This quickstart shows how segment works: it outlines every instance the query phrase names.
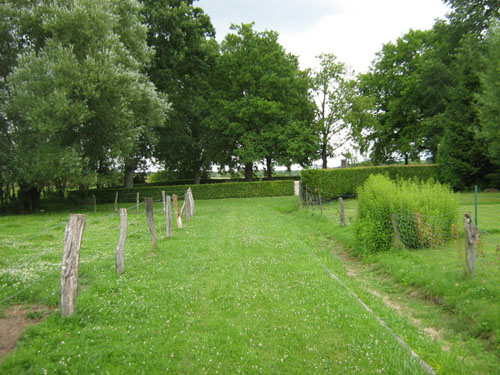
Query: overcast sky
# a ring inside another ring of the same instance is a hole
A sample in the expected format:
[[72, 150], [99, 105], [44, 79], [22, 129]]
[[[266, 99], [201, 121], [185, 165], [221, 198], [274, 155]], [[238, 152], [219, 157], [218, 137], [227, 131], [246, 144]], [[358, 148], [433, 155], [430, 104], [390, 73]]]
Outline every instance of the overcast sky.
[[366, 72], [375, 56], [384, 43], [395, 40], [411, 29], [430, 29], [436, 18], [443, 18], [449, 10], [441, 0], [200, 0], [196, 3], [210, 16], [217, 33], [217, 38], [220, 42], [228, 32], [231, 24], [255, 22], [255, 30], [276, 30], [280, 35], [280, 42], [286, 50], [298, 56], [302, 68], [317, 66], [316, 56], [321, 53], [332, 53], [358, 72]]

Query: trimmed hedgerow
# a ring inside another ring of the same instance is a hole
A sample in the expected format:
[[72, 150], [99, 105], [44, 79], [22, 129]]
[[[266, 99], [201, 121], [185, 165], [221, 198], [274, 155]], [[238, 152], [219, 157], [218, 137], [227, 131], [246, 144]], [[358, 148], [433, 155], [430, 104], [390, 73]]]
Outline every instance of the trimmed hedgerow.
[[392, 246], [394, 237], [394, 230], [393, 219], [400, 236], [401, 244], [405, 247], [411, 249], [434, 247], [441, 245], [450, 236], [452, 225], [456, 220], [457, 210], [457, 202], [455, 196], [449, 187], [442, 185], [431, 180], [424, 182], [416, 180], [400, 180], [396, 182], [382, 175], [371, 175], [362, 187], [358, 188], [358, 216], [356, 224], [357, 252], [363, 254], [372, 253], [389, 250]]
[[437, 181], [437, 165], [431, 164], [426, 165], [402, 165], [388, 166], [362, 167], [339, 169], [325, 169], [317, 170], [311, 169], [302, 171], [301, 176], [302, 187], [307, 187], [311, 191], [320, 191], [323, 197], [335, 198], [341, 196], [356, 196], [358, 187], [362, 186], [369, 176], [373, 174], [381, 174], [386, 176], [393, 180], [402, 179], [412, 179], [417, 178], [418, 180], [425, 181], [432, 179]]
[[94, 193], [95, 194], [97, 203], [110, 203], [114, 202], [116, 192], [118, 191], [119, 197], [119, 202], [123, 203], [136, 201], [136, 194], [139, 193], [141, 199], [145, 197], [152, 197], [155, 199], [161, 199], [161, 192], [165, 191], [167, 195], [177, 194], [182, 199], [187, 189], [191, 187], [195, 199], [211, 199], [234, 198], [266, 197], [275, 196], [292, 196], [294, 193], [294, 181], [262, 181], [260, 182], [208, 184], [200, 185], [149, 186], [142, 186], [134, 188], [118, 188], [98, 189], [83, 191], [73, 191], [68, 194], [69, 198], [78, 202], [88, 202]]

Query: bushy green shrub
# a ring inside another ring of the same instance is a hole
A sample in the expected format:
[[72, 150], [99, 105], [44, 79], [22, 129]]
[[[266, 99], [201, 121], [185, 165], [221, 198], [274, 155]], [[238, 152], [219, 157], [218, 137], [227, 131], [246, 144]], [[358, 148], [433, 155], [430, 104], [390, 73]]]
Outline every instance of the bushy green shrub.
[[128, 202], [132, 203], [136, 201], [136, 194], [139, 193], [141, 199], [145, 197], [151, 197], [157, 200], [162, 198], [161, 192], [165, 191], [167, 195], [177, 194], [181, 200], [189, 186], [193, 193], [194, 199], [210, 199], [233, 198], [261, 197], [274, 196], [290, 196], [294, 194], [294, 181], [263, 181], [261, 182], [239, 183], [229, 183], [198, 185], [149, 186], [142, 186], [128, 189], [122, 188], [97, 189], [84, 191], [75, 191], [69, 192], [68, 197], [74, 201], [81, 203], [89, 203], [93, 193], [96, 197], [97, 203], [110, 203], [114, 202], [116, 192], [118, 191], [119, 197], [119, 202]]
[[423, 182], [416, 179], [394, 181], [382, 175], [371, 175], [362, 187], [358, 188], [358, 217], [356, 225], [356, 234], [358, 245], [358, 253], [373, 253], [390, 249], [393, 243], [394, 235], [394, 227], [393, 218], [400, 235], [400, 240], [405, 247], [412, 249], [437, 246], [446, 240], [451, 232], [451, 226], [455, 222], [457, 213], [457, 203], [454, 193], [447, 187], [431, 180]]
[[334, 198], [341, 196], [353, 196], [357, 194], [357, 189], [364, 184], [368, 177], [373, 174], [381, 174], [386, 176], [393, 180], [404, 179], [411, 179], [416, 178], [423, 181], [431, 179], [437, 180], [437, 165], [432, 165], [402, 165], [369, 167], [363, 167], [339, 169], [327, 169], [315, 170], [313, 169], [302, 171], [301, 175], [302, 187], [308, 187], [310, 191], [320, 191], [323, 197]]

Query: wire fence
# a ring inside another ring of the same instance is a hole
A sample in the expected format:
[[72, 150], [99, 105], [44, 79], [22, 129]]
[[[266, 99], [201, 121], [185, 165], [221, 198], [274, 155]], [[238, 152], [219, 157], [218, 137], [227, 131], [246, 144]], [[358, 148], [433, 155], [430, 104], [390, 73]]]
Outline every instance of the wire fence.
[[[401, 209], [391, 214], [392, 227], [395, 247], [399, 247], [411, 250], [424, 249], [432, 249], [456, 252], [456, 262], [451, 260], [448, 268], [455, 269], [464, 267], [466, 260], [465, 239], [463, 217], [458, 217], [453, 213], [437, 216], [425, 215], [418, 212], [411, 212]], [[323, 214], [324, 209], [326, 214], [332, 216], [333, 210], [333, 220], [341, 222], [343, 216], [347, 218], [344, 225], [352, 225], [357, 214], [357, 208], [348, 208], [346, 214], [342, 214], [343, 206], [342, 199], [356, 198], [356, 196], [348, 194], [326, 194], [318, 189], [312, 189], [306, 186], [301, 186], [299, 192], [299, 207], [305, 206], [311, 214], [318, 213]], [[477, 229], [478, 237], [475, 247], [476, 264], [480, 275], [496, 281], [500, 281], [500, 229], [479, 226]]]
[[[33, 234], [18, 236], [15, 240], [11, 240], [15, 236], [2, 229], [2, 223], [0, 228], [0, 307], [6, 307], [15, 303], [23, 303], [27, 301], [42, 303], [48, 301], [57, 301], [60, 289], [60, 282], [56, 281], [61, 273], [61, 257], [64, 244], [67, 220], [42, 229]], [[109, 205], [102, 205], [99, 213], [87, 212], [89, 218], [85, 220], [85, 228], [83, 237], [81, 265], [85, 267], [104, 261], [109, 261], [111, 250], [117, 246], [120, 230], [120, 222], [112, 219], [120, 217], [120, 212], [103, 213], [103, 209], [109, 210]], [[132, 239], [137, 243], [145, 243], [150, 234], [144, 210], [140, 209], [144, 206], [144, 200], [126, 208], [129, 217], [127, 238]], [[158, 228], [165, 228], [166, 218], [163, 206], [160, 210], [161, 215], [156, 214], [156, 224]], [[163, 199], [154, 199], [153, 202], [165, 204]], [[158, 233], [165, 234], [163, 229], [159, 229]], [[42, 291], [43, 296], [37, 295], [37, 291]]]

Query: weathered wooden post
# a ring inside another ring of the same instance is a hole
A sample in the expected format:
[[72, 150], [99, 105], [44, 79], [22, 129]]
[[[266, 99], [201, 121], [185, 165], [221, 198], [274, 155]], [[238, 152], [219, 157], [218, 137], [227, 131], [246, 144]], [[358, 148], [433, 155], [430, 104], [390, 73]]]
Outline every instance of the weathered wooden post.
[[124, 271], [124, 253], [127, 231], [127, 215], [128, 213], [126, 208], [120, 208], [120, 234], [118, 244], [116, 250], [115, 260], [116, 270], [117, 274], [121, 275]]
[[465, 270], [466, 276], [471, 277], [475, 277], [476, 271], [476, 263], [474, 249], [475, 244], [479, 238], [480, 234], [478, 230], [472, 222], [472, 218], [470, 213], [466, 213], [464, 216], [465, 236], [466, 258], [466, 266]]
[[184, 198], [185, 212], [185, 217], [186, 221], [189, 221], [191, 217], [191, 208], [190, 204], [191, 204], [189, 193], [189, 189], [185, 194]]
[[179, 209], [178, 202], [178, 198], [176, 194], [173, 194], [173, 198], [175, 214], [176, 215], [177, 227], [180, 229], [182, 229], [182, 222], [181, 215]]
[[171, 202], [171, 198], [172, 197], [168, 196], [166, 198], [166, 237], [168, 238], [172, 238], [172, 221]]
[[95, 212], [97, 211], [96, 198], [95, 194], [92, 194], [93, 198], [93, 204], [94, 212]]
[[114, 205], [114, 212], [118, 212], [118, 195], [119, 195], [118, 191], [116, 191]]
[[141, 193], [137, 192], [136, 197], [136, 214], [140, 213], [139, 212], [139, 204], [140, 194]]
[[339, 204], [340, 220], [341, 226], [344, 227], [346, 226], [345, 218], [344, 203], [343, 198], [341, 197], [339, 197]]
[[157, 246], [157, 239], [155, 229], [154, 219], [153, 212], [153, 199], [149, 197], [145, 198], [145, 202], [147, 219], [148, 224], [152, 238], [152, 247], [155, 249]]
[[166, 212], [166, 195], [164, 190], [162, 190], [162, 213], [165, 214]]
[[404, 247], [403, 246], [401, 239], [398, 225], [396, 220], [396, 216], [395, 214], [391, 214], [391, 218], [393, 227], [394, 236], [395, 246], [398, 248]]
[[70, 316], [74, 314], [76, 309], [78, 282], [79, 258], [81, 243], [84, 229], [85, 221], [84, 215], [71, 215], [65, 232], [65, 243], [62, 263], [61, 280], [61, 316]]
[[191, 212], [191, 216], [194, 216], [195, 212], [195, 206], [194, 199], [193, 195], [192, 190], [191, 188], [188, 189], [189, 193], [190, 203]]

